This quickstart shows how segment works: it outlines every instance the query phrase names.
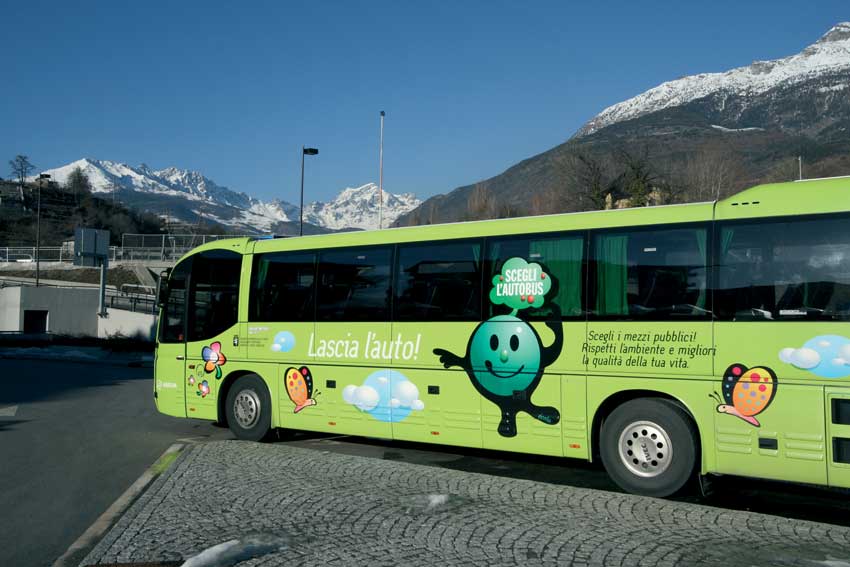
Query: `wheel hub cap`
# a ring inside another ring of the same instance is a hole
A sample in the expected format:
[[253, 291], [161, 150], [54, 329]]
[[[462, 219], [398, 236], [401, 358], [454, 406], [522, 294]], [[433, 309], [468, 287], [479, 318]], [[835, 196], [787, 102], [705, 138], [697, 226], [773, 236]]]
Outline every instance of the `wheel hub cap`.
[[235, 398], [233, 408], [235, 417], [239, 425], [243, 428], [248, 429], [256, 423], [259, 417], [261, 408], [258, 395], [252, 390], [241, 390]]
[[649, 421], [639, 421], [628, 425], [621, 434], [619, 440], [619, 452], [621, 460], [632, 473], [641, 477], [648, 478], [657, 476], [664, 472], [669, 466], [672, 458], [672, 447], [669, 436], [665, 430], [657, 424]]

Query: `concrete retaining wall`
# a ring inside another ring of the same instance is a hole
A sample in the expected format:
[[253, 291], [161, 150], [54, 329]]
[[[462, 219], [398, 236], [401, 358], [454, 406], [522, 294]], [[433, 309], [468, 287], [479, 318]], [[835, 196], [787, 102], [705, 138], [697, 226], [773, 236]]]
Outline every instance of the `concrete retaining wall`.
[[0, 289], [0, 331], [15, 332], [20, 332], [22, 329], [22, 314], [20, 308], [21, 287], [8, 287]]
[[108, 314], [108, 318], [98, 318], [98, 323], [97, 336], [101, 338], [108, 338], [116, 335], [153, 341], [156, 329], [156, 317], [151, 314], [134, 312], [115, 309], [107, 309]]

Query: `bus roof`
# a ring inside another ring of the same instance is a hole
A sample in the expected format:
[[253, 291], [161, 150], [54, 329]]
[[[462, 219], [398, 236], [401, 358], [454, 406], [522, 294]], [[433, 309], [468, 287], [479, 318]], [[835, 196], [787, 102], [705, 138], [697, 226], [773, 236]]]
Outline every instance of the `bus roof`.
[[722, 200], [717, 203], [715, 214], [717, 220], [795, 215], [820, 214], [850, 210], [850, 177], [840, 177], [765, 184], [752, 187]]
[[816, 214], [850, 210], [850, 177], [842, 177], [757, 185], [717, 202], [709, 202], [582, 212], [393, 228], [380, 230], [341, 232], [290, 238], [262, 239], [237, 238], [214, 241], [195, 248], [191, 253], [215, 249], [228, 249], [242, 253], [328, 248], [339, 246], [353, 246], [490, 236], [515, 235], [600, 228], [683, 223], [712, 220], [740, 219], [773, 216]]

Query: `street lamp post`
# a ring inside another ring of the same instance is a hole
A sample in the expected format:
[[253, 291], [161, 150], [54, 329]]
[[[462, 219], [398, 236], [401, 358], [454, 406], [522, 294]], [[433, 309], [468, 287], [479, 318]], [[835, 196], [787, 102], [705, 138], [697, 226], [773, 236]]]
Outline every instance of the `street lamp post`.
[[302, 146], [301, 180], [300, 203], [300, 221], [299, 236], [303, 236], [303, 218], [304, 196], [304, 156], [309, 155], [317, 155], [320, 151], [316, 148], [309, 148]]
[[44, 183], [49, 183], [50, 175], [43, 173], [38, 176], [37, 217], [37, 227], [35, 259], [36, 259], [36, 287], [39, 287], [40, 283], [40, 212], [41, 188]]

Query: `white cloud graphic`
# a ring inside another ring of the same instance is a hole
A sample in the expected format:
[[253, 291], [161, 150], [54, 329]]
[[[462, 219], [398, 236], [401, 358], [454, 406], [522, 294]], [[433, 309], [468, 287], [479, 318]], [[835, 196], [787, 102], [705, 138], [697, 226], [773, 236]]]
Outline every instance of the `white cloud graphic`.
[[817, 366], [821, 361], [821, 357], [819, 353], [811, 348], [804, 347], [799, 349], [789, 348], [784, 348], [779, 353], [779, 357], [781, 361], [792, 365], [798, 368], [808, 370]]
[[826, 340], [821, 340], [823, 341], [818, 342], [818, 346], [822, 348], [826, 348], [832, 345], [831, 344], [830, 342]]
[[359, 409], [367, 412], [373, 410], [378, 404], [380, 400], [380, 395], [375, 389], [367, 385], [360, 386], [348, 385], [343, 390], [343, 398], [345, 402], [354, 405]]
[[838, 356], [846, 361], [850, 361], [850, 344], [845, 344], [839, 348], [838, 352]]
[[[416, 401], [420, 401], [418, 388], [411, 382], [406, 380], [397, 382], [393, 385], [391, 404], [393, 407], [409, 407], [415, 409], [413, 405]], [[398, 405], [393, 405], [396, 401]]]

